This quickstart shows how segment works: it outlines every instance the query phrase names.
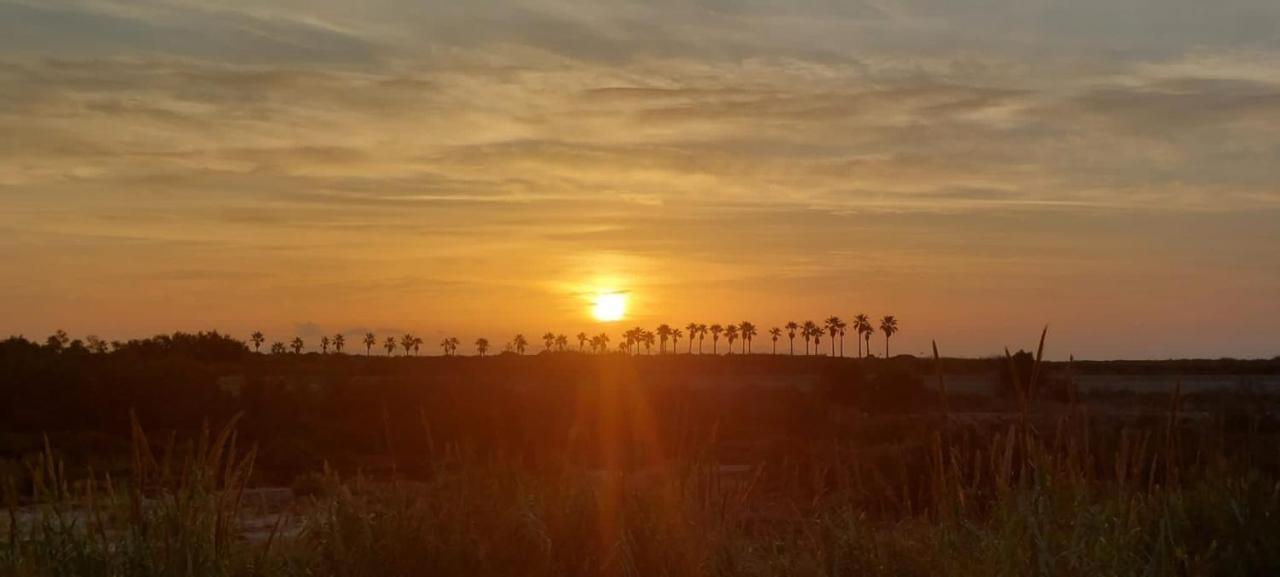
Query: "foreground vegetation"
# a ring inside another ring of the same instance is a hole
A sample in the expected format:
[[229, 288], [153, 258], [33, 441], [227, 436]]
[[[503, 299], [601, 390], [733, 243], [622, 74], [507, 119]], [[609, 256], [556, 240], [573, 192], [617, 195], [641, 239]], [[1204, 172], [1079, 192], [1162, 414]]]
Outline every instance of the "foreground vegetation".
[[[0, 347], [0, 393], [16, 403], [0, 408], [9, 423], [0, 451], [5, 513], [0, 514], [0, 576], [168, 576], [665, 575], [1267, 575], [1280, 573], [1280, 447], [1274, 397], [1252, 393], [1148, 397], [1117, 415], [1115, 403], [1079, 396], [1070, 379], [1029, 353], [984, 361], [900, 358], [863, 360], [673, 356], [643, 359], [553, 355], [544, 358], [466, 359], [251, 358], [216, 339], [188, 351], [177, 338], [158, 350], [144, 347], [103, 355], [69, 356], [21, 345]], [[946, 394], [946, 375], [994, 362], [1003, 367], [1004, 397], [977, 401]], [[745, 375], [788, 382], [811, 379], [807, 393], [794, 386], [730, 388]], [[199, 410], [227, 424], [215, 430], [189, 427]], [[229, 371], [244, 375], [233, 392], [215, 379]]]
[[52, 448], [29, 462], [28, 477], [7, 483], [8, 525], [0, 542], [0, 575], [340, 575], [344, 576], [441, 575], [1265, 575], [1280, 570], [1280, 491], [1274, 437], [1254, 428], [1233, 432], [1224, 424], [1185, 424], [1175, 397], [1162, 423], [1144, 428], [1115, 428], [1096, 423], [1078, 406], [1045, 428], [1029, 413], [1007, 426], [955, 425], [944, 417], [924, 420], [895, 442], [872, 444], [868, 438], [806, 446], [784, 459], [735, 468], [717, 464], [715, 431], [691, 439], [646, 467], [606, 466], [587, 466], [570, 453], [556, 463], [530, 464], [516, 456], [479, 458], [457, 445], [434, 447], [424, 457], [430, 471], [416, 479], [343, 478], [329, 470], [294, 485], [300, 497], [278, 510], [256, 506], [246, 496], [253, 474], [253, 451], [238, 452], [234, 428], [155, 448], [135, 422], [128, 479], [95, 473], [73, 482]]

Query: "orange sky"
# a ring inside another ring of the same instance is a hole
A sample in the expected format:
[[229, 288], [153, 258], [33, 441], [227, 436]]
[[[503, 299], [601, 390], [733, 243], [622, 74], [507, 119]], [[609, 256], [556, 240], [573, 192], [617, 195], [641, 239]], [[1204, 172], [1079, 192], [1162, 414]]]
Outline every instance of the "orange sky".
[[[1280, 350], [1280, 116], [1280, 8], [1271, 1], [1236, 0], [1214, 8], [1190, 1], [995, 3], [982, 13], [941, 2], [582, 3], [549, 0], [497, 2], [252, 2], [0, 0], [0, 332], [41, 336], [55, 329], [120, 338], [181, 329], [262, 330], [273, 340], [366, 330], [504, 341], [515, 333], [619, 331], [623, 326], [752, 321], [765, 328], [792, 320], [895, 314], [903, 324], [895, 351], [922, 354], [932, 337], [953, 354], [980, 355], [1033, 344], [1040, 324], [1051, 323], [1050, 354], [1056, 358], [1274, 356]], [[632, 307], [626, 325], [602, 329], [588, 314], [590, 296], [604, 288], [628, 292]]]

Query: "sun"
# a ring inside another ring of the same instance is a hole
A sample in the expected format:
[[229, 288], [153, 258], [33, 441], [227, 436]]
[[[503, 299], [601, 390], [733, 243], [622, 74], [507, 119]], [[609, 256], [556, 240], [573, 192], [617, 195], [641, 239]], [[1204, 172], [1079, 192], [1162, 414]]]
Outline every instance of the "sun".
[[591, 311], [595, 319], [605, 322], [617, 321], [622, 319], [625, 314], [627, 306], [627, 295], [620, 293], [605, 293], [597, 296], [593, 303]]

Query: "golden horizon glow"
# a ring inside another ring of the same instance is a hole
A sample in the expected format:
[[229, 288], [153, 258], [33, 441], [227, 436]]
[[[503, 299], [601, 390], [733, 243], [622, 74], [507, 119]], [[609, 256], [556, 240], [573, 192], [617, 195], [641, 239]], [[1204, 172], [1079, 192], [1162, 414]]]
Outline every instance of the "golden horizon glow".
[[591, 313], [596, 320], [604, 322], [612, 322], [622, 320], [625, 315], [627, 307], [627, 296], [622, 293], [612, 292], [610, 293], [604, 293], [596, 296], [593, 302]]

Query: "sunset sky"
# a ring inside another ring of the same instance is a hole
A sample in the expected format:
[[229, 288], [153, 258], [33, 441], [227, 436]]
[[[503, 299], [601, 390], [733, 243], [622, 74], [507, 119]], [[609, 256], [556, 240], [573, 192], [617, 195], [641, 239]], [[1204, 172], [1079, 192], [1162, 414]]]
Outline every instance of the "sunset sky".
[[[902, 324], [894, 352], [921, 354], [935, 337], [946, 354], [979, 355], [1033, 345], [1041, 325], [1049, 323], [1052, 358], [1280, 356], [1280, 3], [1275, 0], [1004, 0], [956, 1], [715, 0], [706, 2], [327, 0], [0, 0], [0, 333], [42, 337], [56, 329], [117, 339], [180, 330], [266, 331], [269, 341], [343, 332], [417, 332], [431, 345], [445, 335], [506, 341], [513, 334], [620, 332], [626, 326], [751, 320], [765, 329], [792, 320], [895, 314]], [[601, 325], [590, 317], [590, 301], [601, 290], [626, 293], [630, 305], [623, 324]]]

